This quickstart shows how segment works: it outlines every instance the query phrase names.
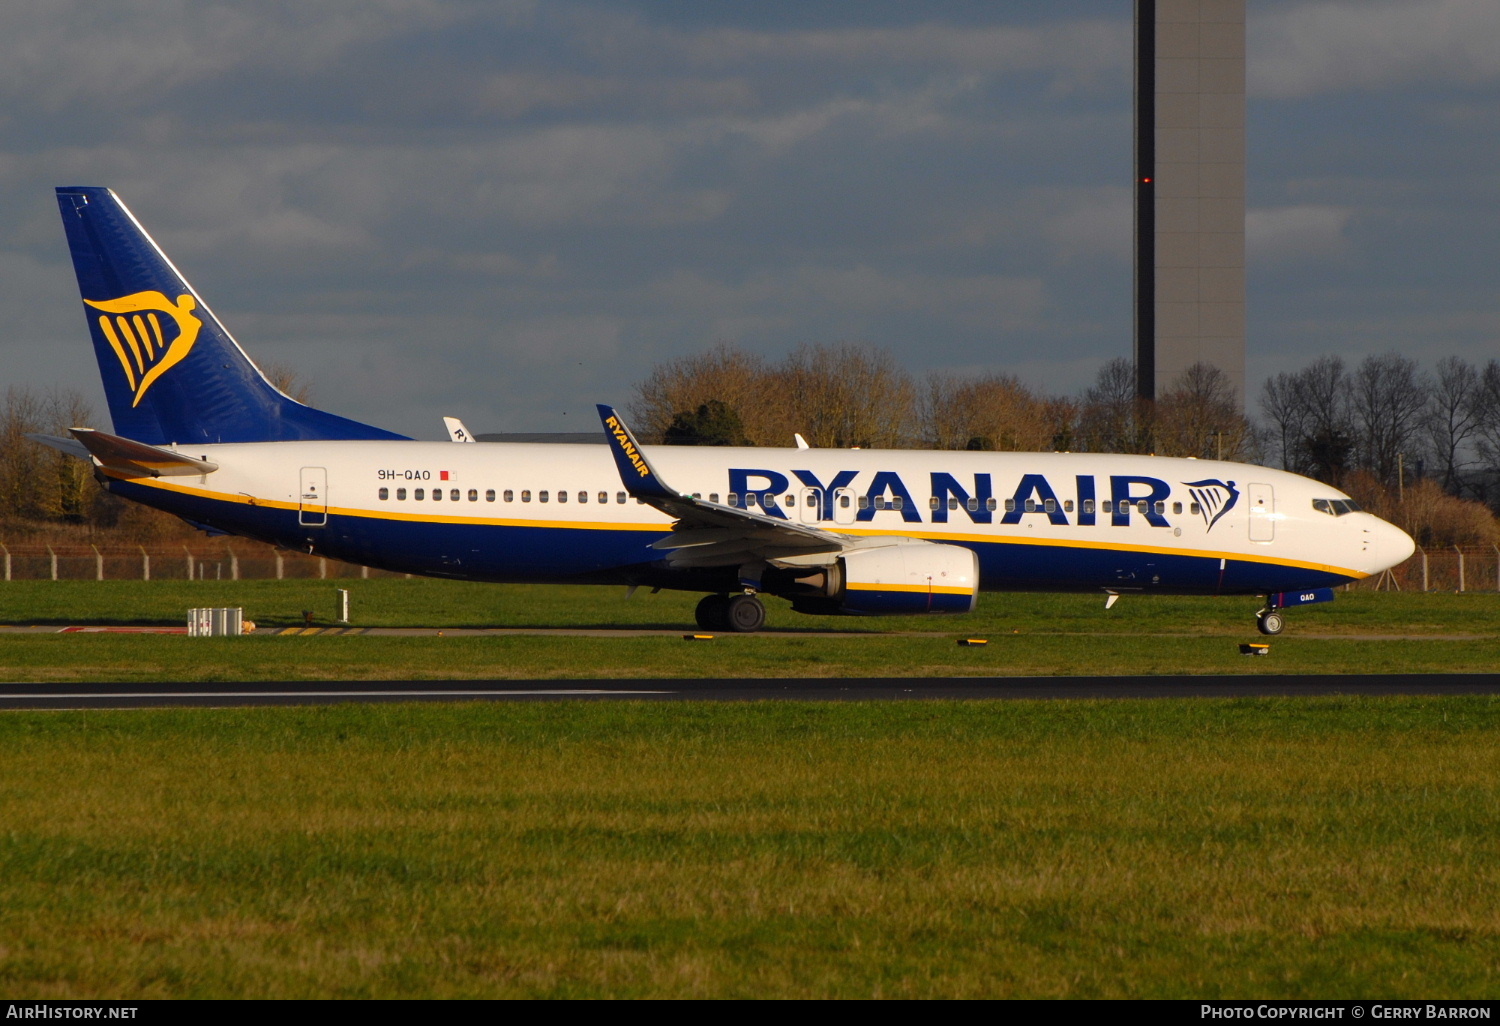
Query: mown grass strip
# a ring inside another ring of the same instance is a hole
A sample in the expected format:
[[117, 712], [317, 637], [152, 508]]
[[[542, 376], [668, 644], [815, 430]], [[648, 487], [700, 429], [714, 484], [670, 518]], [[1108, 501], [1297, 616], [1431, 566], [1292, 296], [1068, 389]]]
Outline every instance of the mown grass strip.
[[723, 636], [709, 645], [684, 643], [679, 637], [434, 637], [306, 636], [193, 640], [184, 636], [53, 635], [0, 636], [0, 682], [272, 681], [510, 679], [1032, 676], [1198, 674], [1492, 673], [1500, 663], [1500, 640], [1363, 641], [1287, 638], [1274, 641], [1269, 657], [1243, 657], [1235, 640], [1222, 638], [1094, 636], [1083, 647], [1076, 636], [1002, 635], [985, 647], [958, 647], [950, 636], [876, 636], [849, 638], [778, 636]]
[[1488, 997], [1500, 982], [1499, 738], [1494, 698], [1136, 702], [393, 706], [0, 715], [0, 990], [29, 997], [835, 996]]
[[[349, 588], [355, 626], [412, 627], [637, 627], [690, 630], [698, 595], [668, 592], [651, 595], [643, 591], [627, 601], [622, 588], [592, 586], [494, 585], [434, 580], [389, 578], [362, 580], [84, 582], [19, 581], [0, 584], [0, 624], [185, 624], [187, 608], [202, 606], [242, 606], [250, 619], [268, 628], [302, 626], [306, 609], [322, 627], [334, 624], [336, 588]], [[772, 631], [937, 632], [979, 636], [1002, 632], [1204, 634], [1245, 635], [1253, 632], [1256, 597], [1126, 596], [1106, 612], [1102, 595], [985, 594], [975, 614], [957, 617], [811, 617], [795, 614], [783, 600], [768, 599]], [[1290, 610], [1288, 634], [1500, 635], [1500, 594], [1341, 592], [1334, 603]]]

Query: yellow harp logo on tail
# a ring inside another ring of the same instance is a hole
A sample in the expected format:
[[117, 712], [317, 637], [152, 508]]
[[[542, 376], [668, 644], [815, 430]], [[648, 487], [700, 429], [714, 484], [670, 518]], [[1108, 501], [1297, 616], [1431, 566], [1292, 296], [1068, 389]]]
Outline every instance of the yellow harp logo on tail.
[[191, 295], [183, 294], [173, 303], [160, 291], [144, 291], [110, 300], [100, 301], [83, 300], [87, 305], [103, 312], [98, 318], [100, 328], [118, 358], [134, 396], [133, 407], [137, 406], [153, 383], [172, 367], [186, 357], [196, 341], [202, 321], [191, 313], [198, 303]]

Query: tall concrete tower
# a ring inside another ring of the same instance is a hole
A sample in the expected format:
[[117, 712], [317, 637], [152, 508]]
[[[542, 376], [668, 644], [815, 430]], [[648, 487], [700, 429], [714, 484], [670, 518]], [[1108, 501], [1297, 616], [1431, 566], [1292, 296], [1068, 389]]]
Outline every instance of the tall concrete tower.
[[1153, 399], [1187, 368], [1199, 360], [1215, 365], [1227, 375], [1243, 408], [1245, 373], [1245, 0], [1135, 0], [1135, 230], [1135, 360], [1138, 396]]

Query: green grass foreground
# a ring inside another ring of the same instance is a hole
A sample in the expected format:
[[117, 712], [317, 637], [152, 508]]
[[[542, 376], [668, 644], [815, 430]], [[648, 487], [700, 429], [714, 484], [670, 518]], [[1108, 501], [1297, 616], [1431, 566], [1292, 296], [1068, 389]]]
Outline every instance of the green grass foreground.
[[[1264, 640], [1252, 629], [1256, 599], [1125, 596], [1108, 612], [1097, 595], [983, 595], [977, 613], [960, 617], [853, 618], [803, 617], [772, 599], [772, 630], [756, 636], [725, 635], [710, 643], [684, 643], [679, 636], [274, 637], [274, 630], [303, 623], [303, 610], [312, 610], [318, 624], [331, 625], [336, 586], [351, 588], [353, 624], [371, 627], [651, 628], [690, 631], [695, 594], [639, 594], [627, 601], [619, 588], [487, 585], [426, 580], [376, 579], [367, 581], [123, 582], [12, 582], [0, 585], [0, 624], [181, 624], [190, 605], [239, 605], [271, 636], [221, 640], [163, 636], [0, 634], [0, 680], [101, 682], [251, 680], [864, 676], [1109, 675], [1211, 673], [1493, 672], [1500, 663], [1500, 595], [1351, 592], [1330, 604], [1290, 610], [1288, 633], [1273, 640], [1270, 658], [1245, 658], [1238, 653], [1239, 642]], [[986, 648], [958, 648], [956, 637], [990, 638]]]
[[1489, 997], [1500, 987], [1500, 739], [1495, 698], [1005, 703], [506, 704], [28, 713], [0, 715], [0, 989], [15, 999], [100, 997], [811, 996]]

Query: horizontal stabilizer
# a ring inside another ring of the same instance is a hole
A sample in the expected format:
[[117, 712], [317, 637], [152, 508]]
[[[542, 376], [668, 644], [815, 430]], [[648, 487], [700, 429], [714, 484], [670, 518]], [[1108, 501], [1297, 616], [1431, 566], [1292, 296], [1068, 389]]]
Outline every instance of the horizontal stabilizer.
[[218, 470], [218, 465], [208, 460], [196, 458], [174, 451], [86, 428], [71, 428], [70, 432], [87, 451], [105, 469], [115, 471], [125, 476], [146, 477], [201, 475]]
[[43, 434], [28, 433], [24, 436], [28, 439], [61, 451], [71, 456], [83, 459], [89, 459], [91, 455], [88, 450], [75, 439]]

